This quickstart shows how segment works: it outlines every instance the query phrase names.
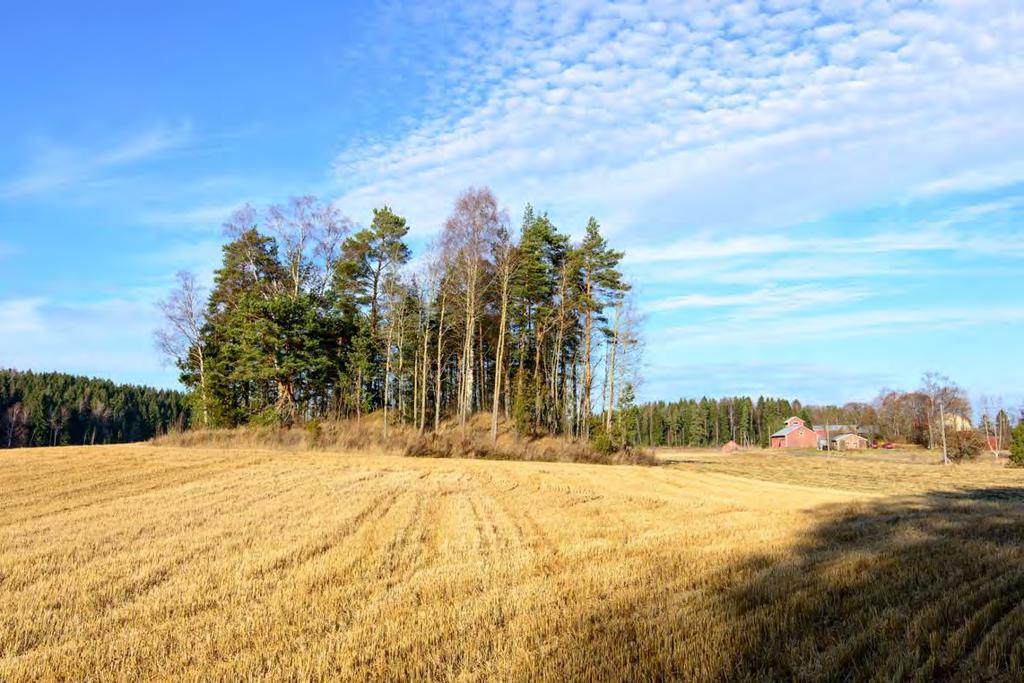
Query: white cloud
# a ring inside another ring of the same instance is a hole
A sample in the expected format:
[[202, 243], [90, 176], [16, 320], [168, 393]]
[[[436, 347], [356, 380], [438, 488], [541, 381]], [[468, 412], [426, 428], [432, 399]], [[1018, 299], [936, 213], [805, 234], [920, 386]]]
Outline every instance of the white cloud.
[[[757, 344], [784, 344], [794, 342], [803, 343], [875, 335], [911, 334], [926, 331], [961, 329], [981, 325], [995, 325], [1018, 324], [1024, 320], [1024, 308], [1015, 307], [995, 308], [980, 308], [947, 307], [943, 308], [914, 308], [862, 310], [781, 318], [759, 328], [757, 334]], [[712, 346], [732, 342], [750, 333], [749, 322], [741, 316], [734, 316], [723, 323], [680, 326], [660, 332], [664, 337], [684, 346]]]
[[[703, 396], [768, 396], [793, 399], [814, 403], [857, 400], [869, 401], [876, 395], [880, 387], [898, 384], [896, 378], [886, 372], [871, 372], [858, 368], [838, 367], [815, 363], [734, 361], [727, 363], [693, 363], [681, 362], [651, 365], [645, 375], [650, 379], [642, 385], [643, 400]], [[709, 391], [708, 376], [715, 378], [715, 388]], [[837, 398], [834, 391], [837, 386], [843, 387], [843, 396]]]
[[989, 190], [1024, 182], [1024, 162], [1014, 162], [1005, 164], [968, 170], [927, 182], [911, 189], [911, 196], [927, 196], [943, 194], [953, 192], [967, 192]]
[[858, 300], [868, 296], [868, 292], [860, 287], [847, 287], [828, 289], [807, 285], [789, 287], [768, 287], [746, 292], [723, 294], [688, 294], [659, 299], [649, 302], [644, 308], [646, 313], [655, 313], [688, 309], [705, 309], [738, 308], [753, 309], [744, 312], [745, 317], [755, 317], [775, 316], [803, 309], [819, 307]]
[[144, 214], [142, 220], [147, 223], [160, 226], [183, 228], [189, 228], [193, 227], [207, 229], [221, 226], [231, 218], [235, 211], [242, 207], [248, 201], [236, 201], [197, 206], [185, 209], [153, 211]]
[[0, 198], [7, 199], [27, 196], [76, 184], [99, 181], [120, 169], [141, 163], [187, 144], [192, 138], [191, 124], [187, 122], [174, 126], [159, 126], [124, 140], [104, 149], [79, 149], [44, 143], [30, 164], [30, 169], [19, 177], [0, 181]]
[[41, 370], [58, 370], [132, 381], [148, 381], [172, 386], [176, 373], [172, 370], [159, 371], [160, 359], [153, 345], [152, 332], [159, 323], [159, 315], [153, 303], [155, 296], [153, 290], [141, 289], [117, 298], [77, 302], [38, 298], [0, 300], [0, 367]]
[[[908, 278], [956, 273], [966, 276], [970, 271], [959, 265], [954, 271], [947, 267], [921, 263], [919, 259], [903, 259], [882, 255], [874, 256], [869, 259], [816, 259], [809, 262], [808, 256], [799, 254], [766, 258], [713, 259], [702, 262], [644, 264], [626, 269], [632, 280], [657, 285], [671, 284], [675, 287], [705, 288], [711, 285], [757, 285], [791, 283], [820, 283], [825, 281]], [[985, 272], [990, 275], [997, 274], [992, 266], [988, 265]]]
[[903, 252], [920, 253], [943, 251], [973, 254], [1024, 255], [1024, 232], [1016, 231], [998, 235], [956, 230], [946, 226], [973, 219], [987, 211], [992, 212], [1011, 205], [1006, 202], [979, 206], [953, 213], [949, 218], [937, 222], [931, 227], [868, 234], [853, 237], [829, 236], [806, 238], [790, 234], [767, 234], [761, 233], [732, 237], [698, 236], [655, 247], [633, 247], [626, 252], [628, 264], [637, 265], [671, 262], [703, 261], [754, 256], [760, 257], [805, 255], [816, 260], [843, 255], [889, 255]]
[[[44, 298], [33, 297], [35, 298], [17, 298], [0, 300], [0, 335], [16, 335], [41, 332], [45, 329], [40, 311], [41, 306], [46, 303]], [[0, 366], [4, 366], [1, 361]]]

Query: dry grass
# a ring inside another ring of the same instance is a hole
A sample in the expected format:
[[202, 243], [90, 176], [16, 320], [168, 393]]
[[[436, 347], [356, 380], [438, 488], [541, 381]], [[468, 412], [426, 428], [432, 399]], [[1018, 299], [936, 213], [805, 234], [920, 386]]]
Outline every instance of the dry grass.
[[1017, 474], [1008, 470], [1006, 457], [996, 458], [987, 452], [975, 460], [942, 466], [941, 454], [916, 447], [898, 450], [868, 450], [856, 452], [784, 451], [765, 449], [757, 449], [731, 454], [703, 449], [663, 449], [656, 454], [662, 462], [695, 465], [706, 471], [713, 471], [767, 481], [794, 483], [816, 487], [834, 488], [838, 486], [853, 491], [893, 494], [914, 494], [937, 490], [966, 490], [984, 486], [1000, 486], [1008, 480], [1024, 482], [1024, 473]]
[[799, 456], [679, 456], [679, 464], [654, 468], [410, 458], [307, 452], [115, 446], [17, 451], [0, 455], [0, 681], [63, 679], [271, 679], [654, 680], [897, 678], [1020, 679], [1024, 671], [1024, 473], [980, 465], [951, 468], [913, 463], [844, 461], [837, 465]]
[[507, 421], [500, 421], [496, 442], [490, 435], [490, 414], [477, 414], [470, 418], [465, 428], [451, 422], [442, 423], [439, 433], [422, 433], [408, 425], [391, 425], [384, 437], [382, 414], [378, 412], [357, 420], [314, 422], [301, 427], [284, 428], [247, 426], [233, 429], [198, 429], [167, 434], [153, 440], [154, 445], [190, 448], [265, 448], [289, 450], [320, 450], [403, 455], [413, 457], [466, 458], [576, 463], [656, 465], [660, 461], [642, 448], [608, 454], [597, 452], [586, 443], [550, 436], [523, 438], [518, 436]]

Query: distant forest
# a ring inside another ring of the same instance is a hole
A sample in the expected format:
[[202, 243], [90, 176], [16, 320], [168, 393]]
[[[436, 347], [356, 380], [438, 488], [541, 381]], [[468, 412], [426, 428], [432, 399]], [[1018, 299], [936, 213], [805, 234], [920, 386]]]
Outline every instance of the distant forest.
[[718, 446], [732, 440], [743, 446], [768, 446], [770, 434], [781, 428], [787, 418], [797, 415], [810, 424], [814, 421], [812, 412], [798, 401], [761, 397], [754, 399], [748, 397], [706, 398], [688, 399], [671, 402], [652, 402], [631, 408], [622, 417], [629, 442], [644, 446], [695, 447]]
[[104, 444], [142, 441], [175, 427], [187, 427], [190, 409], [182, 392], [131, 385], [120, 385], [107, 380], [57, 373], [35, 373], [30, 371], [0, 370], [0, 448], [39, 446]]
[[370, 411], [383, 412], [383, 430], [396, 423], [435, 433], [444, 419], [463, 426], [474, 412], [490, 412], [492, 438], [496, 438], [498, 420], [510, 420], [520, 434], [556, 434], [585, 440], [599, 438], [608, 446], [623, 446], [621, 411], [631, 407], [639, 347], [637, 324], [619, 264], [624, 254], [608, 245], [595, 218], [579, 228], [583, 238], [575, 242], [543, 213], [526, 205], [517, 229], [488, 188], [471, 188], [458, 196], [441, 230], [420, 259], [412, 261], [406, 219], [385, 205], [374, 210], [369, 226], [355, 229], [332, 205], [307, 196], [261, 210], [245, 207], [226, 224], [228, 240], [210, 292], [202, 291], [194, 274], [180, 273], [178, 286], [162, 304], [166, 321], [157, 342], [181, 370], [198, 425], [231, 427], [245, 424], [288, 425], [323, 419], [357, 418]]

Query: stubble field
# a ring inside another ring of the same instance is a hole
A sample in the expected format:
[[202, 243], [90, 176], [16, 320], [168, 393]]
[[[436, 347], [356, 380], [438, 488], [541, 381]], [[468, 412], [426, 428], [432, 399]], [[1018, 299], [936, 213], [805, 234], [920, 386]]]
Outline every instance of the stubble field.
[[424, 459], [329, 453], [161, 448], [141, 446], [25, 450], [0, 454], [0, 681], [64, 679], [443, 679], [478, 680], [951, 678], [1020, 679], [1024, 674], [1024, 474], [986, 462], [946, 468], [920, 458], [668, 453], [669, 466], [651, 467]]

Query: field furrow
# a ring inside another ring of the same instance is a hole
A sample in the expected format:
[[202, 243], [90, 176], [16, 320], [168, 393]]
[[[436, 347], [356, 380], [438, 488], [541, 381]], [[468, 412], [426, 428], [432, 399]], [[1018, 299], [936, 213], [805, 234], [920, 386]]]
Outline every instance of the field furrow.
[[806, 468], [802, 459], [764, 461], [744, 477], [734, 461], [700, 461], [653, 468], [398, 458], [352, 454], [185, 450], [132, 447], [19, 451], [0, 459], [0, 481], [7, 485], [0, 508], [0, 680], [157, 678], [195, 680], [255, 678], [392, 680], [410, 678], [474, 680], [655, 679], [1012, 678], [1022, 670], [1024, 622], [1024, 484], [1016, 473], [985, 471], [986, 485], [972, 487], [948, 471], [936, 472], [932, 490], [922, 491], [927, 474], [915, 474], [911, 492], [898, 480], [887, 494], [880, 477], [851, 462]]

